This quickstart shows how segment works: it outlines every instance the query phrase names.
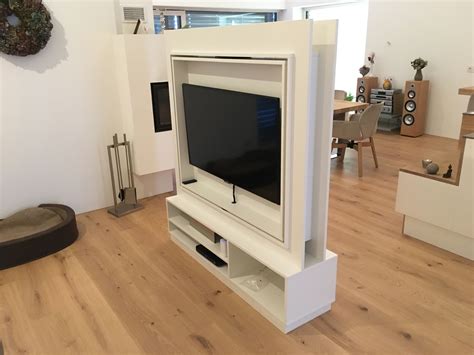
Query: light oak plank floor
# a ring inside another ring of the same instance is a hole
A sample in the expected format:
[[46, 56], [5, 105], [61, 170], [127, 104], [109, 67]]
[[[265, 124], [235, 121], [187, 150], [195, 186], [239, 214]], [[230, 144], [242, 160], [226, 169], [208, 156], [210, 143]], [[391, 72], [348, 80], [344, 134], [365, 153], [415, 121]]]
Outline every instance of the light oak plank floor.
[[394, 211], [398, 171], [400, 167], [416, 167], [422, 158], [457, 163], [457, 141], [435, 137], [406, 138], [396, 135], [378, 134], [376, 140], [380, 169], [374, 168], [369, 149], [365, 155], [363, 179], [357, 177], [357, 155], [348, 150], [344, 163], [331, 160], [331, 181], [328, 247], [339, 255], [336, 303], [330, 312], [285, 336], [170, 241], [167, 231], [164, 195], [143, 200], [146, 209], [118, 220], [101, 210], [77, 216], [81, 238], [76, 244], [57, 254], [32, 263], [0, 272], [0, 338], [6, 354], [103, 354], [107, 353], [190, 354], [241, 354], [248, 353], [291, 354], [336, 354], [359, 353], [388, 354], [472, 354], [474, 350], [474, 263], [401, 234], [402, 216]]

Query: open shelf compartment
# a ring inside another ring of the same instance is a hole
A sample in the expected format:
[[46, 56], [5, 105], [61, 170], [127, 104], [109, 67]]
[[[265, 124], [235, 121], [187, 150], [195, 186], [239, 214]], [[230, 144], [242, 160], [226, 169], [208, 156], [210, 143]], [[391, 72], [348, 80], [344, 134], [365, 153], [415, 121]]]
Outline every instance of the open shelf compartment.
[[173, 205], [168, 205], [169, 221], [170, 227], [170, 231], [174, 225], [175, 227], [194, 241], [196, 245], [201, 244], [227, 263], [228, 263], [228, 252], [223, 253], [220, 248], [220, 243], [214, 243], [210, 240], [203, 234], [197, 229], [191, 225], [192, 218], [183, 212], [177, 209]]
[[229, 274], [230, 280], [236, 287], [256, 304], [263, 312], [267, 313], [267, 317], [275, 318], [275, 321], [284, 324], [285, 320], [285, 278], [279, 275], [231, 243], [229, 245]]
[[196, 247], [199, 243], [194, 240], [173, 225], [170, 225], [170, 231], [171, 239], [189, 254], [200, 263], [204, 266], [210, 271], [216, 271], [220, 274], [227, 277], [228, 273], [228, 265], [218, 267], [214, 265], [208, 260], [196, 251]]

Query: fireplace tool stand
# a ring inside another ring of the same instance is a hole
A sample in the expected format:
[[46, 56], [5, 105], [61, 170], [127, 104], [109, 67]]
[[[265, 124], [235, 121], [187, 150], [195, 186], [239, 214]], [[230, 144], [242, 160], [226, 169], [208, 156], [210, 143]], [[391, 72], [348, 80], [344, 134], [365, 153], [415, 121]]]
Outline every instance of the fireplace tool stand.
[[[113, 144], [108, 146], [107, 146], [113, 193], [114, 205], [107, 210], [109, 214], [119, 217], [134, 212], [143, 208], [143, 206], [138, 203], [136, 189], [134, 185], [133, 169], [131, 156], [130, 143], [127, 139], [125, 133], [123, 136], [123, 142], [119, 143], [117, 133], [113, 137]], [[120, 151], [122, 147], [124, 148], [127, 171], [128, 186], [124, 186], [122, 171]], [[115, 169], [117, 177], [117, 186], [114, 171], [114, 159], [115, 161]]]

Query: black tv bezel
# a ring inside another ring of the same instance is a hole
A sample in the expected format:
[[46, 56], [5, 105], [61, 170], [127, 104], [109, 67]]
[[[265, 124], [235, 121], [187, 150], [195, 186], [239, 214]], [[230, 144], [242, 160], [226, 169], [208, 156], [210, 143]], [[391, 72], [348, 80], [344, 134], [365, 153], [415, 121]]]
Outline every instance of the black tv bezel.
[[[154, 94], [154, 87], [159, 89], [166, 88], [169, 92], [169, 84], [168, 80], [163, 82], [154, 82], [150, 83], [150, 92], [152, 103], [153, 119], [154, 125], [154, 129], [155, 133], [170, 131], [172, 130], [172, 125], [171, 108], [170, 106], [170, 124], [160, 124], [160, 117], [159, 106], [160, 104], [157, 98]], [[171, 101], [169, 105], [171, 106]]]
[[[280, 97], [256, 94], [232, 90], [192, 84], [187, 83], [183, 83], [182, 87], [184, 119], [184, 124], [186, 131], [186, 136], [188, 159], [188, 163], [192, 166], [201, 170], [219, 179], [228, 184], [236, 186], [268, 202], [276, 205], [281, 207], [282, 201], [282, 176], [283, 156], [282, 152], [283, 140], [281, 134], [283, 129], [281, 101]], [[189, 134], [187, 129], [186, 118], [185, 100], [184, 89], [185, 86], [201, 87], [202, 88], [218, 91], [224, 91], [247, 96], [256, 96], [274, 99], [278, 99], [278, 119], [280, 126], [280, 133], [279, 146], [280, 150], [279, 157], [280, 164], [279, 185], [279, 202], [275, 202], [254, 192], [249, 190], [223, 178], [210, 172], [205, 169], [195, 165], [191, 163], [191, 154], [189, 144]]]

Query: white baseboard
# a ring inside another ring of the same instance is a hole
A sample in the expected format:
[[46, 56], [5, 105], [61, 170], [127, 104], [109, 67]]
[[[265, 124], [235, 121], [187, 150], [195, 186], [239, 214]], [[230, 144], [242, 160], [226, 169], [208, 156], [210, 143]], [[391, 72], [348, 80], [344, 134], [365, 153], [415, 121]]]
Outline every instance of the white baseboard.
[[422, 221], [409, 216], [405, 216], [404, 227], [404, 234], [449, 251], [453, 253], [474, 261], [474, 239], [445, 229]]

